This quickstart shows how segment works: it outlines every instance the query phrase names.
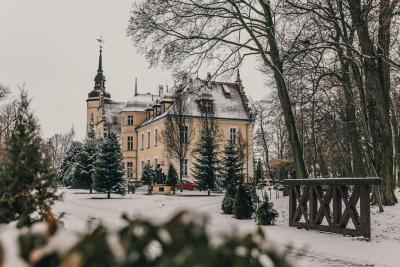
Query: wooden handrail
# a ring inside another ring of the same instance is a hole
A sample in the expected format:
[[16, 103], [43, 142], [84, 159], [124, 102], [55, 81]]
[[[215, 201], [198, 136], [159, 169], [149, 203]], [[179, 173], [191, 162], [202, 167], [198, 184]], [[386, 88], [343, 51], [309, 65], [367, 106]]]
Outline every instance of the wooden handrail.
[[381, 178], [375, 177], [366, 177], [364, 178], [319, 178], [297, 179], [287, 179], [283, 181], [284, 184], [289, 185], [380, 185], [381, 183]]

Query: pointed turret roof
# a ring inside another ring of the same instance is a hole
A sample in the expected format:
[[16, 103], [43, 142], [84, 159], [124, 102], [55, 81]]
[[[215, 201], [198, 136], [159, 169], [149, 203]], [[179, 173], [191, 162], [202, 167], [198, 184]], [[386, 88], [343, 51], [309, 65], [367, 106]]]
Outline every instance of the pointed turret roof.
[[103, 49], [102, 51], [102, 46], [100, 46], [99, 55], [98, 66], [97, 73], [94, 79], [95, 84], [94, 87], [94, 88], [88, 95], [89, 98], [99, 98], [100, 94], [100, 91], [103, 91], [103, 94], [104, 98], [111, 98], [111, 96], [107, 91], [106, 93], [105, 85], [105, 81], [106, 81], [105, 77], [103, 73], [103, 64], [102, 55]]

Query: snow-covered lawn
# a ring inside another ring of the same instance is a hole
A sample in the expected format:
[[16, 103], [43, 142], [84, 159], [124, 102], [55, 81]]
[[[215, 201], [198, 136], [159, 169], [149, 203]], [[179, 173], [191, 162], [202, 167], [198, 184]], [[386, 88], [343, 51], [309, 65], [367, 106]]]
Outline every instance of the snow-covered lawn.
[[[284, 247], [291, 244], [290, 256], [295, 266], [400, 266], [400, 205], [386, 208], [384, 213], [378, 213], [375, 207], [372, 208], [372, 240], [368, 242], [357, 238], [314, 231], [310, 231], [288, 227], [288, 197], [275, 199], [275, 193], [272, 191], [272, 199], [280, 215], [276, 226], [262, 226], [270, 240], [279, 246]], [[209, 198], [204, 192], [177, 192], [176, 196], [145, 195], [145, 188], [139, 190], [134, 194], [130, 194], [122, 198], [114, 194], [112, 199], [106, 199], [100, 194], [92, 195], [80, 190], [64, 190], [64, 200], [55, 204], [54, 211], [58, 213], [65, 212], [64, 223], [67, 230], [80, 232], [86, 230], [88, 220], [99, 220], [112, 229], [122, 224], [121, 214], [125, 212], [130, 215], [148, 218], [156, 222], [162, 222], [180, 210], [187, 209], [205, 214], [209, 217], [209, 230], [212, 233], [253, 231], [257, 226], [253, 220], [237, 220], [228, 215], [221, 214], [220, 207], [223, 194], [213, 194]], [[0, 239], [6, 249], [8, 255], [15, 253], [11, 243], [11, 239], [6, 237], [7, 231], [12, 232], [9, 227], [0, 227]], [[10, 266], [19, 266], [15, 261]], [[398, 191], [397, 196], [400, 200], [400, 195]]]

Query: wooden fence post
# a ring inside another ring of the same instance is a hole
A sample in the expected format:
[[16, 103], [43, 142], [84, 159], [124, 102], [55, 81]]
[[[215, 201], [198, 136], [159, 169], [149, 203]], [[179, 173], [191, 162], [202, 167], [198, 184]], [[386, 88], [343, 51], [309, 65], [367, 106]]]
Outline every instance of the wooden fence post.
[[370, 238], [371, 236], [370, 221], [370, 199], [369, 186], [367, 185], [361, 185], [360, 188], [360, 224], [362, 233], [364, 237]]
[[340, 194], [336, 185], [333, 185], [333, 224], [336, 228], [337, 227], [341, 218], [342, 212], [342, 202]]
[[294, 215], [296, 208], [296, 197], [294, 191], [294, 186], [290, 186], [289, 189], [289, 226], [293, 226]]
[[315, 223], [317, 211], [318, 206], [317, 205], [317, 198], [315, 190], [318, 187], [314, 186], [310, 186], [309, 192], [303, 192], [305, 193], [309, 193], [309, 217], [310, 223]]

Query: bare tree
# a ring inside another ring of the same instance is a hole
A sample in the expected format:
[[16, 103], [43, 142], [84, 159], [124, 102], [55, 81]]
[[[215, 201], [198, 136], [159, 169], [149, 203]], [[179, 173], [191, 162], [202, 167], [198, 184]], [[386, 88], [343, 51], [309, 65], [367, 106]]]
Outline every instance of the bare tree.
[[2, 153], [3, 151], [4, 153], [7, 140], [9, 140], [12, 135], [14, 131], [16, 121], [19, 107], [18, 106], [18, 102], [14, 100], [14, 101], [11, 102], [1, 107], [0, 108], [0, 162], [2, 157]]
[[75, 132], [73, 128], [70, 128], [72, 129], [68, 132], [64, 134], [60, 134], [58, 133], [54, 135], [47, 140], [45, 144], [46, 153], [47, 153], [51, 160], [53, 170], [59, 170], [61, 163], [65, 156], [72, 143], [75, 136]]
[[178, 161], [179, 167], [179, 175], [180, 183], [182, 183], [183, 171], [183, 162], [187, 155], [191, 138], [192, 140], [193, 126], [192, 119], [187, 116], [189, 110], [190, 102], [184, 91], [183, 93], [184, 88], [178, 88], [174, 96], [174, 102], [172, 105], [171, 109], [166, 117], [164, 124], [164, 128], [161, 134], [160, 142], [161, 142], [165, 145], [166, 151], [169, 157]]
[[266, 0], [229, 0], [225, 1], [207, 0], [174, 0], [170, 1], [158, 0], [148, 0], [135, 5], [130, 21], [128, 32], [133, 41], [146, 56], [151, 66], [161, 63], [166, 67], [179, 66], [195, 73], [204, 65], [215, 66], [214, 77], [231, 71], [241, 65], [245, 57], [253, 55], [260, 59], [261, 67], [270, 69], [274, 78], [285, 121], [297, 173], [297, 177], [302, 178], [308, 176], [292, 110], [288, 87], [283, 69], [283, 53], [278, 41], [281, 35], [277, 30], [276, 24], [280, 21], [275, 12], [275, 4], [279, 5], [279, 1], [272, 3]]

